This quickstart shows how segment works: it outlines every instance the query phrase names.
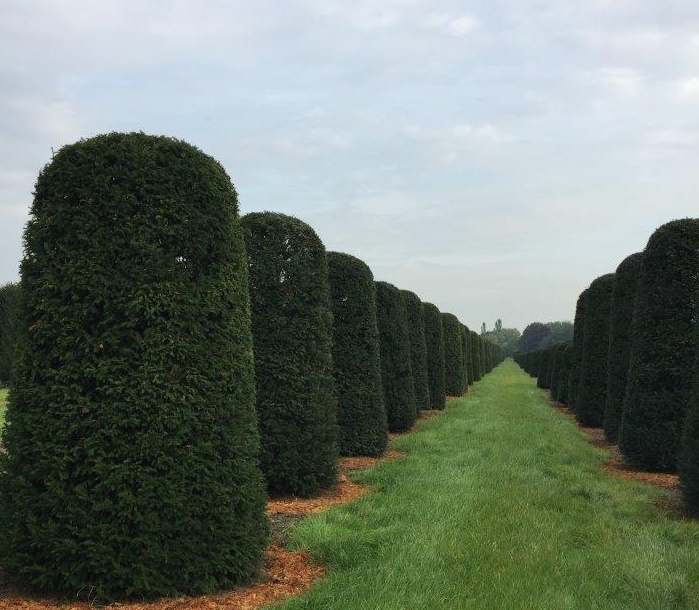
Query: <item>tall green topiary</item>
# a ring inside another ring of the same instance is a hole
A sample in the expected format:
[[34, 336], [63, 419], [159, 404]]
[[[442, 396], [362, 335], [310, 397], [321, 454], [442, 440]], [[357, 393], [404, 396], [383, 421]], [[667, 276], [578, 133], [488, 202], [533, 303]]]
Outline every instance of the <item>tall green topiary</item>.
[[679, 471], [681, 487], [685, 502], [690, 514], [695, 517], [699, 516], [699, 343], [698, 341], [692, 376], [692, 386], [683, 429], [679, 462]]
[[369, 267], [359, 259], [344, 253], [329, 252], [327, 256], [329, 281], [333, 318], [333, 353], [334, 373], [338, 402], [339, 447], [341, 455], [354, 456], [378, 456], [386, 449], [388, 438], [387, 418], [383, 398], [378, 331], [375, 312], [375, 290], [373, 276]]
[[474, 381], [480, 381], [484, 374], [482, 367], [481, 347], [480, 349], [481, 338], [475, 331], [471, 331], [470, 335], [471, 339], [470, 343], [471, 349], [471, 358], [473, 362], [473, 377]]
[[622, 416], [622, 409], [628, 374], [633, 312], [643, 253], [635, 253], [626, 258], [617, 268], [614, 280], [610, 326], [610, 333], [608, 363], [607, 390], [603, 425], [606, 437], [611, 442], [617, 442]]
[[470, 350], [470, 331], [467, 326], [463, 325], [461, 326], [462, 348], [462, 352], [464, 355], [464, 391], [467, 391], [469, 385], [473, 384], [473, 365]]
[[696, 303], [699, 286], [699, 219], [684, 219], [670, 222], [657, 229], [650, 238], [643, 256], [633, 320], [631, 354], [619, 441], [620, 449], [635, 466], [654, 471], [671, 471], [675, 469], [685, 415], [689, 400], [697, 337]]
[[445, 394], [452, 396], [460, 396], [463, 394], [464, 382], [464, 360], [462, 351], [461, 328], [461, 324], [458, 319], [454, 314], [444, 312], [441, 313], [443, 330], [445, 358]]
[[575, 409], [578, 389], [581, 373], [584, 348], [584, 335], [585, 325], [586, 303], [589, 289], [585, 289], [580, 294], [577, 301], [574, 322], [574, 332], [568, 388], [568, 404]]
[[416, 406], [418, 410], [430, 408], [430, 400], [427, 367], [427, 353], [424, 315], [422, 302], [417, 295], [410, 291], [402, 290], [401, 292], [405, 305], [410, 339], [411, 361], [415, 391]]
[[550, 389], [551, 369], [551, 363], [552, 356], [551, 347], [539, 350], [540, 354], [539, 367], [537, 373], [537, 387], [544, 389]]
[[427, 352], [428, 382], [430, 397], [430, 404], [433, 409], [444, 409], [446, 404], [445, 389], [445, 362], [444, 341], [441, 312], [433, 303], [423, 303]]
[[3, 442], [8, 452], [0, 455], [0, 562], [8, 577], [15, 582], [104, 601], [119, 597], [150, 597], [208, 592], [238, 584], [254, 576], [262, 565], [267, 536], [264, 487], [258, 465], [259, 443], [254, 410], [254, 384], [245, 250], [239, 223], [236, 191], [219, 163], [187, 143], [164, 137], [112, 133], [61, 148], [39, 175], [29, 222], [24, 233], [25, 253], [21, 266], [23, 336], [20, 341]]
[[568, 405], [568, 386], [570, 379], [570, 372], [572, 357], [573, 346], [572, 341], [561, 343], [561, 349], [559, 355], [560, 362], [558, 369], [558, 378], [555, 396], [555, 400], [561, 404]]
[[404, 300], [399, 289], [389, 283], [380, 281], [375, 283], [376, 289], [376, 315], [379, 332], [382, 379], [389, 430], [393, 432], [400, 432], [410, 429], [415, 422], [417, 411], [411, 361], [410, 340], [407, 315]]
[[587, 295], [581, 371], [576, 404], [576, 419], [585, 426], [602, 427], [606, 400], [608, 350], [609, 352], [609, 335], [612, 295], [615, 274], [611, 273], [599, 277], [590, 284]]
[[19, 326], [20, 301], [21, 291], [18, 283], [8, 283], [0, 287], [0, 386], [7, 386], [10, 381], [15, 349], [20, 331]]
[[332, 317], [325, 247], [312, 228], [298, 219], [278, 213], [261, 212], [246, 214], [242, 220], [248, 254], [257, 395], [256, 403], [262, 448], [261, 465], [270, 493], [310, 496], [336, 483], [338, 463], [337, 401], [334, 386], [332, 352]]

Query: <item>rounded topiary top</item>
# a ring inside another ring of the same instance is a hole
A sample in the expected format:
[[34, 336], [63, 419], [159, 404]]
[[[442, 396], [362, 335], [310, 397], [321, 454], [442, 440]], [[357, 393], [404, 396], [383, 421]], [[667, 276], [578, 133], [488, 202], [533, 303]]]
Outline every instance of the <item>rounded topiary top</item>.
[[588, 292], [587, 288], [580, 293], [577, 301], [574, 320], [574, 331], [568, 387], [568, 396], [569, 404], [575, 408], [579, 383], [580, 379], [583, 355], [585, 323], [586, 303]]
[[329, 251], [327, 257], [332, 309], [334, 321], [333, 330], [334, 341], [333, 358], [338, 404], [339, 445], [341, 454], [351, 456], [378, 456], [385, 450], [388, 439], [388, 426], [382, 390], [379, 339], [375, 309], [375, 287], [371, 270], [363, 261], [348, 254]]
[[680, 439], [691, 388], [691, 372], [695, 355], [697, 324], [697, 294], [699, 290], [699, 219], [674, 220], [658, 228], [650, 238], [643, 254], [632, 329], [633, 334], [626, 395], [624, 400], [622, 424], [619, 441], [622, 452], [637, 466], [651, 470], [671, 471], [675, 469]]
[[601, 427], [603, 423], [604, 409], [606, 402], [606, 388], [610, 317], [614, 274], [610, 273], [597, 278], [590, 285], [587, 296], [580, 381], [578, 387], [576, 406], [576, 415], [579, 422], [586, 426]]
[[12, 580], [71, 593], [87, 591], [101, 601], [122, 596], [155, 596], [204, 592], [236, 584], [256, 573], [262, 562], [267, 533], [264, 487], [257, 463], [259, 448], [254, 409], [254, 386], [246, 262], [234, 188], [220, 164], [194, 147], [172, 138], [113, 133], [63, 147], [40, 174], [24, 238], [25, 256], [21, 266], [23, 336], [20, 343], [4, 438], [7, 454], [0, 454], [0, 562]]
[[427, 351], [425, 333], [424, 313], [421, 300], [415, 293], [402, 289], [401, 293], [404, 299], [409, 330], [411, 353], [411, 362], [415, 391], [416, 404], [418, 410], [430, 408], [430, 402], [427, 367]]
[[380, 341], [380, 350], [383, 390], [389, 428], [390, 432], [401, 432], [411, 428], [416, 418], [417, 412], [411, 363], [410, 340], [405, 304], [399, 289], [388, 282], [375, 282], [376, 290], [376, 312]]
[[304, 496], [312, 495], [336, 482], [338, 457], [337, 404], [334, 385], [332, 355], [332, 319], [326, 253], [322, 242], [310, 226], [298, 219], [278, 213], [260, 212], [245, 215], [242, 220], [248, 254], [250, 274], [249, 280], [254, 344], [258, 418], [262, 445], [261, 463], [270, 493], [291, 493]]
[[441, 312], [442, 319], [444, 348], [445, 356], [445, 394], [452, 396], [462, 396], [465, 386], [464, 379], [464, 357], [462, 349], [461, 324], [456, 316], [450, 313]]
[[425, 302], [423, 306], [425, 325], [425, 331], [427, 355], [428, 379], [428, 384], [430, 396], [430, 404], [433, 409], [444, 409], [446, 404], [445, 383], [445, 357], [442, 318], [439, 310], [434, 304]]
[[628, 375], [629, 359], [632, 335], [632, 323], [634, 306], [642, 260], [642, 253], [635, 253], [624, 259], [617, 268], [614, 281], [610, 322], [610, 332], [607, 379], [607, 390], [603, 425], [607, 439], [613, 442], [617, 442], [622, 415], [623, 402]]

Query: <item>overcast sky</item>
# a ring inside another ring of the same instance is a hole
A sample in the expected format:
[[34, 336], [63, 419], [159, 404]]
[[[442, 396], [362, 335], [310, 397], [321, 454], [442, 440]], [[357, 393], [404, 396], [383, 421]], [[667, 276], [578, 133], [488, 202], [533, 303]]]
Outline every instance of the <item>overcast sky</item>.
[[598, 276], [611, 271], [629, 254], [642, 250], [654, 229], [675, 218], [699, 216], [699, 1], [687, 0], [137, 0], [3, 0], [0, 27], [0, 284], [17, 280], [22, 241], [36, 177], [56, 149], [79, 139], [113, 131], [139, 131], [185, 139], [222, 162], [240, 194], [241, 213], [268, 210], [294, 215], [312, 226], [329, 249], [349, 253], [367, 262], [376, 278], [415, 292], [476, 330], [501, 318], [504, 326], [523, 329], [530, 321], [572, 320], [577, 296]]

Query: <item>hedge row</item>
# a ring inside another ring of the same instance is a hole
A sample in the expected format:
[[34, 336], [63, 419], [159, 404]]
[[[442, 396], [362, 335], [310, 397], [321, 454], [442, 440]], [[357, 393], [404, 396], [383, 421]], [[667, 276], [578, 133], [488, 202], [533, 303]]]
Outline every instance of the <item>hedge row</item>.
[[[247, 582], [258, 574], [268, 539], [265, 491], [309, 495], [335, 482], [339, 454], [379, 455], [385, 450], [389, 430], [408, 430], [420, 408], [445, 408], [446, 370], [450, 380], [449, 392], [459, 394], [500, 360], [498, 349], [413, 294], [374, 280], [369, 268], [359, 259], [340, 253], [328, 253], [312, 228], [294, 217], [265, 212], [239, 217], [236, 191], [221, 164], [189, 144], [171, 138], [115, 133], [64, 146], [40, 174], [26, 232], [20, 289], [0, 289], [2, 345], [17, 344], [0, 468], [0, 564], [6, 577], [16, 583], [71, 595], [87, 591], [93, 601], [205, 593]], [[3, 358], [0, 383], [10, 374]]]
[[[592, 426], [602, 426], [609, 440], [616, 441], [627, 460], [638, 468], [651, 471], [679, 472], [683, 491], [690, 511], [699, 515], [699, 326], [699, 219], [679, 219], [661, 226], [651, 236], [643, 252], [631, 255], [622, 261], [615, 273], [597, 278], [578, 298], [568, 388], [561, 401], [569, 403], [582, 424]], [[546, 375], [546, 355], [538, 354], [528, 358], [518, 358], [519, 363], [533, 375]]]

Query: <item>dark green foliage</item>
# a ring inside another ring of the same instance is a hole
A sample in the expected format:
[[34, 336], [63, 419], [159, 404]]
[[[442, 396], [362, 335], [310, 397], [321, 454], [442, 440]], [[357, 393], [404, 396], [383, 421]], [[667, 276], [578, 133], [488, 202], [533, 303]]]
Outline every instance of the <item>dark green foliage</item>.
[[461, 396], [465, 385], [464, 380], [464, 359], [462, 351], [461, 324], [456, 316], [450, 313], [441, 313], [444, 341], [445, 363], [445, 394], [452, 396]]
[[557, 381], [555, 391], [553, 398], [561, 404], [568, 405], [568, 386], [570, 378], [570, 372], [573, 346], [572, 341], [559, 344], [557, 375]]
[[465, 386], [464, 390], [467, 390], [468, 386], [473, 383], [473, 365], [471, 356], [470, 345], [471, 338], [470, 335], [470, 331], [468, 327], [463, 324], [461, 328], [462, 342], [462, 350], [464, 357], [464, 376]]
[[427, 366], [427, 353], [424, 315], [422, 303], [418, 296], [411, 291], [401, 290], [405, 305], [410, 338], [411, 362], [414, 384], [417, 411], [430, 408], [430, 401]]
[[576, 404], [576, 419], [585, 426], [602, 427], [606, 401], [607, 369], [612, 292], [614, 284], [614, 274], [610, 273], [595, 279], [589, 287], [587, 296], [581, 371]]
[[258, 465], [259, 444], [254, 411], [254, 384], [245, 251], [238, 216], [237, 195], [224, 169], [214, 160], [188, 144], [170, 138], [113, 133], [63, 147], [40, 174], [24, 238], [25, 256], [21, 266], [23, 336], [19, 344], [3, 442], [8, 452], [0, 455], [0, 563], [12, 581], [103, 601], [122, 596], [150, 597], [208, 592], [240, 583], [255, 575], [261, 566], [267, 538], [264, 485]]
[[524, 353], [536, 350], [540, 348], [540, 344], [549, 336], [551, 331], [546, 325], [539, 322], [533, 322], [526, 327], [518, 341], [517, 348], [519, 352], [524, 352]]
[[427, 357], [428, 382], [430, 397], [430, 404], [433, 409], [444, 409], [446, 404], [445, 389], [445, 358], [442, 319], [440, 311], [433, 303], [423, 303]]
[[330, 251], [327, 255], [329, 280], [333, 319], [333, 359], [338, 406], [339, 448], [342, 455], [353, 456], [378, 456], [385, 450], [388, 439], [387, 419], [383, 399], [379, 350], [379, 339], [375, 313], [375, 290], [373, 276], [368, 265], [351, 255]]
[[21, 290], [18, 283], [8, 283], [0, 288], [0, 386], [7, 386], [10, 381], [15, 349], [20, 331], [19, 324], [20, 300]]
[[622, 418], [622, 409], [628, 374], [633, 312], [638, 280], [640, 273], [642, 258], [642, 253], [636, 253], [626, 258], [617, 268], [614, 281], [610, 327], [610, 334], [608, 364], [607, 391], [603, 425], [607, 439], [611, 442], [617, 442]]
[[326, 254], [323, 244], [310, 226], [295, 218], [278, 213], [262, 212], [245, 215], [242, 220], [248, 254], [250, 274], [249, 279], [255, 361], [257, 411], [262, 449], [261, 464], [269, 493], [310, 496], [335, 483], [337, 477], [338, 457], [337, 402], [334, 386], [332, 354], [332, 318]]
[[692, 373], [692, 388], [687, 408], [686, 418], [684, 424], [679, 462], [679, 471], [681, 487], [687, 508], [692, 516], [699, 517], [699, 343], [697, 343], [697, 352]]
[[552, 348], [548, 348], [540, 350], [538, 370], [537, 371], [537, 387], [544, 389], [550, 389], [551, 385], [552, 352]]
[[571, 357], [570, 374], [568, 384], [568, 404], [575, 408], [583, 358], [586, 303], [589, 289], [585, 289], [579, 296], [577, 301], [574, 322], [574, 332], [572, 353]]
[[573, 339], [574, 330], [573, 323], [568, 321], [545, 322], [545, 326], [549, 329], [549, 333], [542, 339], [538, 346], [539, 349], [548, 347], [552, 345], [569, 341]]
[[480, 336], [474, 331], [470, 331], [470, 339], [471, 359], [473, 363], [473, 377], [474, 381], [479, 381], [483, 376], [485, 374], [482, 367], [481, 342]]
[[650, 238], [643, 255], [632, 329], [632, 343], [626, 395], [624, 401], [619, 443], [623, 454], [636, 466], [647, 470], [670, 471], [675, 470], [685, 415], [689, 401], [697, 335], [697, 292], [699, 288], [699, 218], [671, 221], [657, 229]]
[[399, 289], [386, 282], [376, 282], [376, 315], [379, 332], [382, 379], [389, 430], [393, 432], [401, 432], [411, 428], [417, 416], [417, 411], [411, 363], [410, 338], [407, 315], [404, 300]]

